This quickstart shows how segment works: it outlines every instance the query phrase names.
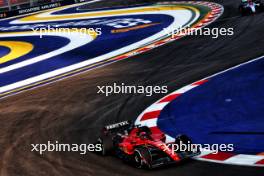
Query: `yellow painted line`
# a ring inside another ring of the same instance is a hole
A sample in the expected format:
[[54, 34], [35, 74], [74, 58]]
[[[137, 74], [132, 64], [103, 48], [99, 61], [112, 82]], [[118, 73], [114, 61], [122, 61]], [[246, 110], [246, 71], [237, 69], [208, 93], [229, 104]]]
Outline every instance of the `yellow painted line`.
[[120, 10], [101, 12], [91, 12], [83, 13], [77, 14], [79, 13], [74, 14], [60, 15], [51, 15], [46, 17], [38, 16], [41, 14], [36, 14], [19, 19], [20, 21], [25, 22], [32, 21], [32, 22], [41, 20], [44, 21], [66, 20], [72, 19], [76, 19], [86, 17], [92, 17], [117, 15], [121, 15], [134, 13], [147, 12], [151, 12], [155, 11], [155, 12], [159, 11], [176, 10], [186, 10], [186, 8], [190, 8], [195, 11], [198, 12], [199, 12], [199, 10], [193, 7], [187, 6], [182, 6], [177, 5], [173, 6], [166, 6], [152, 7], [148, 7], [137, 9], [130, 9]]
[[0, 58], [0, 64], [6, 63], [7, 62], [18, 58], [27, 54], [32, 51], [34, 47], [31, 43], [19, 41], [0, 41], [0, 46], [8, 47], [11, 51], [6, 55]]

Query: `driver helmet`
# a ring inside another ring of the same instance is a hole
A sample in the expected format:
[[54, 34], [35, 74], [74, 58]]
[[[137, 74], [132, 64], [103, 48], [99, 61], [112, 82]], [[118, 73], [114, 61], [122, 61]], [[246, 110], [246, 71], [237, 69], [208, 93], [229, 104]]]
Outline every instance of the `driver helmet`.
[[140, 132], [139, 135], [140, 138], [147, 138], [147, 136], [148, 136], [146, 132]]

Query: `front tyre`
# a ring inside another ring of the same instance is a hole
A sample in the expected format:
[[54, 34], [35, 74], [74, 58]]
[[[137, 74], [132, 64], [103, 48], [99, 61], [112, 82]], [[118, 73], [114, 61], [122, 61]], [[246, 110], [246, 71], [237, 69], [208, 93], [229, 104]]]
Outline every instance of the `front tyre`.
[[134, 154], [134, 164], [136, 168], [149, 168], [149, 170], [152, 166], [151, 165], [151, 155], [148, 149], [144, 147], [145, 148], [139, 148], [135, 149]]

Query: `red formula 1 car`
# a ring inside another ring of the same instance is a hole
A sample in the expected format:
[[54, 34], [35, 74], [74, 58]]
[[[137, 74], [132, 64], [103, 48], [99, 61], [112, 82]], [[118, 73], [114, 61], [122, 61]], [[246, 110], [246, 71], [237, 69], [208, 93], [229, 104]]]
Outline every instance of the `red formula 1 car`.
[[[127, 162], [132, 164], [138, 168], [153, 168], [173, 163], [176, 163], [181, 161], [195, 156], [200, 154], [199, 150], [195, 151], [178, 151], [171, 145], [165, 143], [166, 137], [164, 134], [156, 130], [154, 130], [145, 126], [136, 126], [128, 121], [121, 122], [103, 127], [102, 133], [98, 139], [97, 143], [100, 143], [102, 146], [102, 150], [101, 154], [105, 156], [111, 154], [116, 156]], [[190, 140], [187, 136], [183, 135], [179, 135], [176, 139], [174, 144], [178, 143], [186, 144], [190, 144]]]

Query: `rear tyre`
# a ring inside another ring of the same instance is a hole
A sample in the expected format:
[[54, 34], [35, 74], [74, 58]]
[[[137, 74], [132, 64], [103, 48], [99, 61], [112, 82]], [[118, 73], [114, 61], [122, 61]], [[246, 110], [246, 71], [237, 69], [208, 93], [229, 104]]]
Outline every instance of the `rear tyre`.
[[150, 128], [146, 126], [141, 126], [143, 127], [139, 127], [139, 132], [145, 132], [149, 135], [151, 135], [152, 132], [151, 132]]
[[242, 16], [246, 16], [247, 14], [245, 9], [241, 6], [239, 8], [239, 12], [241, 15]]
[[113, 143], [111, 138], [107, 136], [102, 136], [104, 137], [99, 137], [97, 141], [97, 143], [101, 144], [102, 146], [102, 148], [101, 155], [105, 156], [109, 154], [113, 151], [114, 148]]
[[264, 12], [264, 4], [262, 3], [260, 3], [260, 7], [258, 8], [260, 8], [260, 12]]
[[136, 168], [149, 168], [149, 170], [152, 166], [151, 165], [151, 155], [148, 149], [144, 147], [145, 148], [139, 148], [135, 149], [134, 154], [134, 163]]

